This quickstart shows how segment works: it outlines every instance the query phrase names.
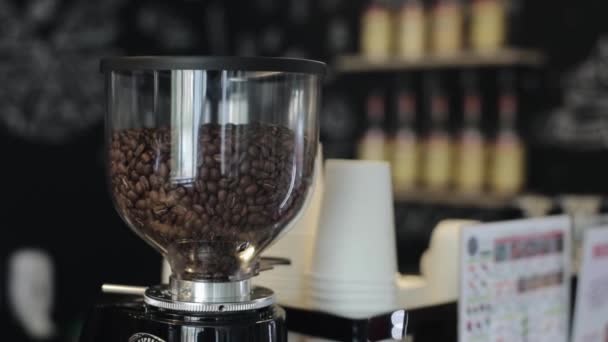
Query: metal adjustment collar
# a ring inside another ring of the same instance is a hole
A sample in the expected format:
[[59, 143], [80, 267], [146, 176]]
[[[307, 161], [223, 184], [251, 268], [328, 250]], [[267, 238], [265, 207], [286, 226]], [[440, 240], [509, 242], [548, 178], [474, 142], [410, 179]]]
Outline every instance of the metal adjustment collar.
[[231, 282], [209, 282], [182, 280], [176, 278], [171, 275], [169, 287], [171, 295], [174, 300], [186, 302], [211, 302], [240, 301], [247, 300], [250, 295], [251, 289], [251, 283], [249, 279]]
[[171, 282], [169, 286], [164, 285], [152, 287], [147, 289], [144, 295], [144, 301], [149, 305], [169, 310], [176, 311], [196, 313], [215, 312], [230, 312], [252, 310], [263, 308], [271, 305], [275, 303], [274, 294], [271, 290], [261, 287], [251, 287], [249, 279], [244, 281], [220, 283], [178, 280], [172, 277]]

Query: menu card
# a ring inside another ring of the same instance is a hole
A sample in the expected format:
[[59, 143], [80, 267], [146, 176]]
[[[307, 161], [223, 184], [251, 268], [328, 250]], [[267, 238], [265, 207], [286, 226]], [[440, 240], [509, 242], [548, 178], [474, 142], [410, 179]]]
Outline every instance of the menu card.
[[571, 241], [570, 237], [571, 223], [567, 216], [556, 216], [538, 219], [530, 219], [473, 225], [463, 228], [461, 243], [461, 269], [459, 311], [459, 342], [566, 342], [568, 337], [570, 281], [570, 255]]
[[583, 257], [578, 280], [574, 321], [573, 326], [573, 342], [608, 342], [608, 227], [587, 230], [584, 237], [583, 248]]

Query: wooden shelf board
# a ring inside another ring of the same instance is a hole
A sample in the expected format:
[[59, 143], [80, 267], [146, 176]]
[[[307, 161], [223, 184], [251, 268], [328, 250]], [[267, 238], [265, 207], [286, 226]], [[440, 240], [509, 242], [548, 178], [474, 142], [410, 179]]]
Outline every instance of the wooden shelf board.
[[405, 192], [398, 192], [394, 194], [394, 199], [398, 202], [408, 202], [426, 204], [441, 205], [459, 207], [497, 208], [504, 208], [512, 206], [515, 204], [515, 196], [501, 196], [490, 194], [473, 194], [469, 195], [465, 194], [461, 194], [454, 192], [436, 192], [425, 190], [415, 190], [417, 191]]
[[394, 58], [383, 60], [370, 59], [367, 57], [359, 55], [344, 55], [337, 58], [334, 68], [337, 72], [346, 73], [398, 71], [453, 68], [510, 66], [519, 65], [538, 66], [543, 64], [545, 60], [544, 56], [539, 51], [510, 48], [506, 48], [492, 54], [482, 54], [465, 51], [454, 56], [446, 57], [426, 56], [422, 58], [414, 60], [409, 60]]

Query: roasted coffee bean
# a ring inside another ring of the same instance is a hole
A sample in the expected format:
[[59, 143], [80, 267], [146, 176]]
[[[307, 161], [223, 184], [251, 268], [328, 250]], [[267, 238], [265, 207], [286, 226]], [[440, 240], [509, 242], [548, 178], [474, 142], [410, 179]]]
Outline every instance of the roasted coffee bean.
[[255, 206], [253, 205], [248, 207], [249, 212], [256, 213], [260, 212], [264, 209], [263, 208], [262, 206]]
[[216, 193], [218, 189], [218, 185], [216, 183], [212, 182], [208, 182], [206, 183], [207, 189], [208, 191], [212, 193]]
[[214, 141], [216, 142], [213, 144], [209, 144], [207, 148], [207, 153], [211, 155], [213, 155], [219, 152], [218, 141]]
[[168, 232], [171, 228], [170, 226], [166, 224], [162, 224], [161, 222], [157, 221], [153, 221], [149, 223], [149, 227], [156, 231], [161, 232], [159, 233], [164, 233]]
[[200, 175], [201, 179], [205, 180], [208, 179], [209, 175], [209, 169], [206, 167], [201, 167], [200, 171]]
[[123, 204], [125, 207], [129, 208], [133, 207], [133, 205], [131, 201], [123, 195], [120, 195], [118, 198], [118, 202]]
[[197, 215], [192, 211], [187, 211], [185, 215], [184, 214], [184, 219], [185, 221], [189, 221], [193, 220], [197, 218]]
[[228, 208], [234, 208], [236, 203], [236, 195], [234, 193], [230, 193], [232, 194], [228, 195], [227, 202]]
[[250, 165], [249, 161], [245, 161], [241, 163], [239, 167], [239, 171], [243, 174], [249, 173]]
[[142, 182], [137, 182], [135, 186], [135, 192], [140, 195], [144, 192], [143, 187], [141, 183]]
[[275, 164], [269, 161], [266, 161], [264, 164], [264, 169], [265, 171], [270, 173], [274, 172], [276, 168]]
[[169, 208], [165, 205], [163, 204], [157, 204], [152, 207], [152, 209], [153, 213], [157, 216], [159, 216], [163, 215], [168, 212]]
[[150, 185], [148, 180], [145, 176], [141, 176], [139, 179], [139, 183], [141, 184], [143, 192], [144, 191], [149, 191], [150, 189]]
[[223, 178], [218, 182], [218, 186], [222, 189], [224, 189], [228, 188], [229, 184], [229, 180], [225, 178]]
[[143, 173], [144, 175], [148, 175], [152, 174], [153, 170], [153, 168], [150, 164], [144, 166]]
[[217, 196], [219, 201], [222, 202], [226, 199], [227, 196], [227, 192], [225, 190], [221, 190], [219, 191]]
[[197, 180], [194, 184], [194, 189], [195, 191], [200, 193], [204, 192], [206, 188], [205, 183], [201, 180]]
[[216, 196], [214, 195], [210, 195], [207, 201], [207, 205], [208, 204], [215, 207], [218, 203], [218, 200]]
[[137, 181], [139, 177], [139, 175], [136, 171], [132, 171], [130, 174], [129, 179], [132, 181]]
[[268, 198], [269, 197], [262, 196], [260, 196], [255, 199], [255, 204], [258, 205], [262, 205], [266, 203]]
[[257, 178], [260, 179], [265, 179], [270, 178], [270, 174], [266, 172], [261, 171], [257, 171], [256, 174]]
[[116, 174], [123, 174], [127, 173], [127, 168], [121, 163], [117, 165], [116, 166]]
[[270, 149], [268, 147], [264, 146], [261, 147], [262, 155], [266, 158], [268, 158], [270, 155]]
[[273, 182], [269, 181], [265, 181], [261, 183], [261, 186], [266, 190], [271, 192], [275, 190], [276, 188], [276, 184]]
[[144, 144], [140, 144], [135, 151], [135, 153], [134, 153], [136, 157], [139, 157], [141, 155], [145, 148], [145, 145]]
[[256, 225], [264, 223], [265, 220], [263, 216], [259, 214], [255, 213], [248, 215], [248, 223]]
[[216, 181], [220, 179], [221, 175], [219, 170], [216, 168], [212, 168], [210, 171], [210, 178], [212, 181]]
[[137, 163], [135, 167], [136, 174], [142, 174], [145, 166], [141, 161]]
[[136, 208], [142, 210], [140, 209], [145, 209], [147, 205], [146, 206], [146, 201], [144, 200], [138, 200], [136, 203]]
[[[229, 125], [205, 124], [200, 127], [195, 169], [190, 178], [173, 179], [171, 167], [180, 164], [173, 150], [170, 128], [130, 129], [113, 132], [107, 155], [110, 160], [109, 171], [112, 191], [119, 211], [134, 227], [162, 246], [175, 245], [179, 254], [191, 255], [194, 244], [178, 244], [177, 240], [205, 241], [211, 243], [237, 242], [255, 246], [273, 233], [275, 223], [289, 221], [301, 206], [312, 175], [314, 155], [304, 156], [304, 167], [301, 178], [296, 179], [296, 189], [291, 193], [295, 137], [292, 131], [284, 127], [257, 123], [246, 125]], [[220, 248], [199, 261], [191, 259], [189, 267], [196, 268], [202, 266], [195, 263], [204, 261], [205, 271], [212, 277], [238, 272], [239, 263], [235, 261], [232, 249]], [[175, 174], [183, 175], [185, 170], [181, 170]]]
[[189, 196], [183, 196], [179, 201], [180, 204], [187, 207], [191, 207], [192, 203], [192, 198]]
[[239, 184], [242, 188], [246, 188], [252, 181], [250, 176], [249, 175], [245, 175], [240, 179]]
[[248, 186], [245, 189], [245, 194], [249, 195], [253, 195], [258, 191], [258, 187], [256, 184], [252, 184]]
[[171, 211], [175, 214], [179, 216], [184, 216], [187, 212], [188, 210], [184, 207], [180, 205], [179, 205], [172, 207]]
[[160, 177], [165, 178], [167, 178], [169, 172], [168, 169], [167, 165], [165, 163], [161, 163], [159, 167], [158, 173]]
[[182, 188], [184, 187], [180, 187], [175, 190], [175, 196], [176, 194], [177, 198], [181, 198], [185, 196], [186, 194], [186, 189]]
[[161, 179], [155, 174], [154, 174], [149, 177], [149, 182], [152, 189], [158, 190], [163, 184]]
[[248, 149], [248, 154], [252, 157], [257, 157], [259, 154], [259, 149], [255, 146], [250, 146]]
[[133, 191], [131, 190], [127, 192], [127, 199], [128, 197], [131, 201], [135, 201], [138, 197], [136, 193]]

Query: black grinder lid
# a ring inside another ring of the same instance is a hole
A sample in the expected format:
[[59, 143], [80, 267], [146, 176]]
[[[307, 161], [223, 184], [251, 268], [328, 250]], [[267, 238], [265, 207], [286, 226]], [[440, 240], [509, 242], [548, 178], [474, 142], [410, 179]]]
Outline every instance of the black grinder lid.
[[122, 57], [112, 57], [101, 59], [100, 68], [102, 72], [122, 71], [169, 70], [238, 70], [247, 71], [280, 72], [313, 74], [324, 75], [326, 72], [326, 63], [313, 60], [290, 58], [252, 57], [231, 57], [209, 56], [124, 56]]

